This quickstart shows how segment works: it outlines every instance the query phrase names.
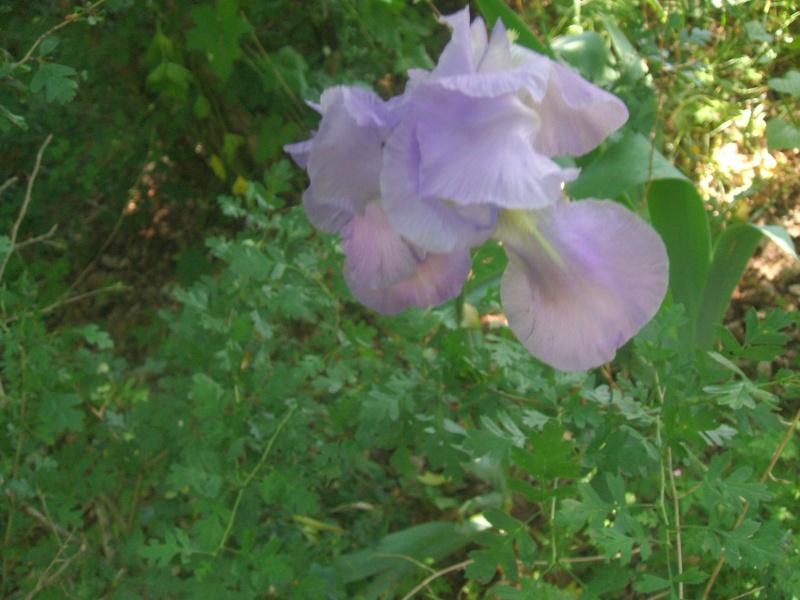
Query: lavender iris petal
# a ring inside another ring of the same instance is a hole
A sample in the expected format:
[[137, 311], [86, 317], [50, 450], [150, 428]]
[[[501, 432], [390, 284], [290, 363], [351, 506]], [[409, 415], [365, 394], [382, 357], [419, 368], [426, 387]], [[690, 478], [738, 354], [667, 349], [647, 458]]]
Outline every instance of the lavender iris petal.
[[537, 211], [501, 217], [496, 236], [502, 240], [510, 260], [501, 283], [502, 303], [511, 328], [530, 352], [539, 359], [561, 370], [584, 370], [612, 360], [616, 351], [655, 315], [666, 293], [668, 274], [668, 261], [664, 245], [657, 233], [635, 214], [613, 201], [584, 200], [580, 202], [562, 203]]

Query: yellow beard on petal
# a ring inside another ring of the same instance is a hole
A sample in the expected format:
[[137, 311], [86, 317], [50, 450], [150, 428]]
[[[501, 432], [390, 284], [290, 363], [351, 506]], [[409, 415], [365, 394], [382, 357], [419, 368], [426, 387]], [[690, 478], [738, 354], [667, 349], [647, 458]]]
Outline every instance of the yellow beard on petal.
[[520, 235], [525, 235], [534, 238], [535, 242], [555, 263], [559, 268], [564, 269], [566, 265], [563, 258], [556, 249], [538, 228], [534, 211], [522, 210], [503, 209], [498, 212], [497, 228], [493, 237], [501, 241], [506, 241], [511, 244], [524, 245], [514, 240], [518, 240]]

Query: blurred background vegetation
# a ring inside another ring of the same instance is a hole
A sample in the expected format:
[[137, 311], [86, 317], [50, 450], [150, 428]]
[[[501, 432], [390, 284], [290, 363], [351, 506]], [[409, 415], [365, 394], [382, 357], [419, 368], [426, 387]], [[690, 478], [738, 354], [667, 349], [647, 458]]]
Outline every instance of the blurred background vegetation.
[[[800, 268], [772, 245], [759, 250], [733, 300], [715, 357], [682, 354], [667, 341], [681, 311], [666, 311], [618, 363], [596, 374], [560, 375], [526, 357], [505, 330], [464, 331], [448, 307], [384, 320], [354, 303], [341, 280], [336, 241], [312, 232], [297, 204], [307, 181], [284, 157], [282, 145], [308, 138], [319, 117], [309, 106], [328, 85], [368, 85], [386, 97], [402, 91], [408, 68], [432, 68], [450, 33], [434, 17], [461, 9], [465, 2], [384, 0], [33, 0], [0, 2], [0, 348], [2, 596], [12, 598], [352, 597], [501, 598], [799, 598], [797, 449], [783, 436], [796, 411]], [[582, 74], [619, 94], [632, 109], [632, 124], [701, 189], [713, 232], [744, 221], [781, 225], [799, 237], [800, 13], [791, 0], [508, 1], [508, 6]], [[470, 299], [484, 316], [498, 313], [495, 262], [502, 259], [490, 248], [481, 250]], [[523, 454], [545, 442], [544, 463]], [[773, 455], [788, 461], [775, 476]]]

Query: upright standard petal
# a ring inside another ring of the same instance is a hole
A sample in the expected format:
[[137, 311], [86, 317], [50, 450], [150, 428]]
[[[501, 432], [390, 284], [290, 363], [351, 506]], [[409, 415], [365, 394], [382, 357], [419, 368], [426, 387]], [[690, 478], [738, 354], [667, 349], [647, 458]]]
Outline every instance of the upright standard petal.
[[546, 94], [536, 108], [542, 122], [542, 126], [534, 140], [534, 148], [548, 156], [569, 155], [579, 156], [585, 154], [595, 148], [609, 135], [624, 125], [628, 118], [629, 114], [626, 106], [618, 97], [584, 79], [568, 67], [553, 62]]
[[488, 204], [467, 206], [461, 206], [434, 196], [421, 196], [419, 181], [419, 149], [416, 137], [416, 129], [413, 119], [405, 119], [397, 128], [387, 142], [385, 149], [385, 166], [381, 177], [382, 205], [394, 229], [411, 242], [428, 252], [443, 253], [466, 249], [482, 244], [491, 236], [496, 222], [497, 208]]
[[[362, 215], [367, 204], [380, 197], [380, 173], [382, 165], [382, 146], [394, 124], [394, 114], [378, 96], [370, 91], [353, 87], [336, 87], [325, 91], [321, 99], [322, 118], [319, 131], [313, 139], [308, 158], [308, 170], [311, 186], [304, 198], [305, 206], [316, 225], [327, 231], [337, 231], [329, 227], [340, 227], [355, 215]], [[296, 154], [302, 159], [303, 151], [302, 146]]]
[[496, 235], [503, 243], [509, 257], [509, 263], [501, 283], [501, 298], [511, 329], [534, 356], [558, 369], [570, 371], [592, 368], [612, 359], [618, 349], [655, 315], [665, 295], [668, 283], [668, 261], [664, 245], [657, 233], [634, 213], [612, 201], [587, 200], [568, 203], [562, 202], [552, 207], [528, 213], [505, 214], [501, 216]]
[[445, 198], [461, 205], [488, 204], [503, 208], [536, 208], [553, 203], [561, 197], [561, 184], [575, 178], [577, 171], [563, 169], [545, 156], [535, 151], [532, 144], [540, 124], [538, 116], [523, 104], [516, 94], [507, 93], [494, 97], [476, 97], [445, 89], [435, 82], [418, 87], [413, 98], [413, 118], [417, 120], [416, 133], [420, 153], [419, 176], [420, 193], [425, 197]]
[[491, 38], [487, 37], [486, 25], [481, 17], [476, 17], [470, 25], [469, 6], [454, 14], [440, 17], [440, 21], [451, 27], [452, 31], [451, 41], [445, 47], [433, 72], [434, 77], [441, 77], [474, 73], [478, 71], [497, 71], [511, 68], [510, 42], [505, 28], [501, 20], [497, 20]]
[[[493, 72], [504, 71], [512, 68], [511, 44], [505, 27], [501, 19], [497, 19], [488, 44], [485, 51], [478, 62], [477, 67], [477, 71], [482, 72]], [[477, 18], [473, 26], [479, 25], [483, 29], [484, 23]]]
[[472, 262], [469, 250], [443, 254], [428, 253], [411, 275], [399, 282], [386, 288], [374, 289], [361, 286], [354, 278], [346, 263], [344, 276], [354, 296], [364, 305], [383, 314], [390, 315], [399, 313], [413, 306], [424, 308], [440, 304], [457, 296], [469, 274]]
[[432, 74], [435, 78], [449, 75], [475, 73], [476, 65], [485, 48], [485, 27], [481, 19], [479, 24], [483, 31], [483, 48], [480, 47], [481, 43], [480, 34], [476, 38], [475, 23], [471, 28], [470, 21], [469, 7], [450, 15], [440, 17], [440, 21], [448, 25], [452, 30], [451, 39], [443, 50]]

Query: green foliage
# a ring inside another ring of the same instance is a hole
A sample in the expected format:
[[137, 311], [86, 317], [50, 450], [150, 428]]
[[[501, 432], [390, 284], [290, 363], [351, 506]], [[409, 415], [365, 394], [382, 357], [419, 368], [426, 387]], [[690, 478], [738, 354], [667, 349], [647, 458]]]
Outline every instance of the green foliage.
[[[774, 118], [767, 121], [766, 126], [766, 132], [769, 150], [795, 148], [800, 147], [800, 131], [790, 111], [789, 116], [791, 123], [782, 118]], [[767, 83], [772, 90], [796, 98], [800, 97], [800, 72], [793, 70], [789, 70], [781, 78], [770, 78]]]
[[43, 91], [47, 102], [52, 102], [58, 104], [65, 104], [71, 101], [75, 96], [77, 92], [78, 83], [74, 78], [76, 71], [72, 68], [64, 65], [42, 62], [31, 81], [30, 88], [33, 93], [37, 93]]
[[[80, 4], [66, 17], [46, 2], [15, 12], [0, 37], [0, 97], [3, 182], [15, 174], [32, 186], [3, 184], [0, 226], [0, 506], [2, 597], [347, 598], [634, 598], [795, 597], [800, 595], [796, 432], [800, 383], [794, 354], [799, 315], [792, 311], [748, 311], [740, 338], [719, 325], [745, 263], [764, 236], [791, 251], [785, 230], [743, 222], [710, 228], [702, 197], [674, 165], [659, 136], [653, 71], [669, 63], [639, 11], [611, 4], [554, 3], [550, 19], [532, 19], [553, 37], [553, 53], [625, 98], [632, 116], [624, 132], [578, 162], [583, 174], [568, 189], [575, 197], [612, 197], [646, 213], [663, 236], [672, 260], [671, 301], [613, 364], [591, 373], [559, 374], [532, 359], [503, 327], [477, 317], [496, 317], [504, 253], [495, 242], [476, 250], [473, 276], [462, 299], [452, 305], [385, 318], [363, 309], [350, 296], [340, 272], [341, 252], [332, 238], [313, 231], [300, 205], [297, 175], [280, 150], [316, 125], [305, 104], [330, 84], [355, 82], [394, 92], [408, 67], [430, 67], [446, 35], [424, 3], [377, 0], [299, 3], [291, 0], [180, 2]], [[207, 200], [205, 238], [180, 253], [175, 285], [143, 347], [130, 354], [96, 317], [72, 323], [53, 317], [76, 298], [69, 284], [83, 269], [62, 249], [96, 223], [66, 224], [61, 206], [83, 206], [83, 197], [127, 198], [130, 184], [148, 178], [186, 206], [199, 189]], [[675, 57], [708, 43], [710, 31], [675, 6], [649, 3], [657, 25], [675, 39]], [[795, 52], [750, 15], [741, 40], [758, 57]], [[794, 98], [794, 70], [765, 79], [771, 92]], [[487, 20], [510, 18], [506, 3], [480, 1]], [[523, 44], [549, 51], [520, 21], [509, 21]], [[701, 81], [705, 66], [669, 64], [687, 81]], [[725, 4], [713, 8], [722, 23], [747, 7]], [[768, 126], [769, 145], [789, 143]], [[775, 118], [794, 128], [788, 109]], [[50, 147], [40, 139], [51, 129], [57, 132]]]
[[242, 51], [239, 42], [240, 38], [251, 30], [249, 24], [241, 19], [238, 14], [238, 4], [236, 0], [219, 0], [215, 6], [198, 6], [192, 9], [192, 16], [194, 23], [194, 28], [187, 33], [187, 48], [202, 51], [216, 74], [225, 82], [230, 77], [233, 71], [234, 63], [242, 57]]
[[713, 341], [716, 327], [721, 324], [732, 294], [756, 248], [765, 236], [775, 240], [793, 257], [797, 258], [793, 245], [787, 242], [785, 229], [778, 227], [772, 229], [749, 224], [733, 224], [718, 235], [712, 246], [711, 236], [702, 201], [694, 188], [684, 181], [665, 180], [652, 183], [648, 195], [648, 205], [653, 225], [659, 231], [666, 244], [672, 267], [670, 273], [670, 288], [673, 301], [684, 306], [688, 319], [680, 334], [683, 345], [688, 348], [709, 349]]

